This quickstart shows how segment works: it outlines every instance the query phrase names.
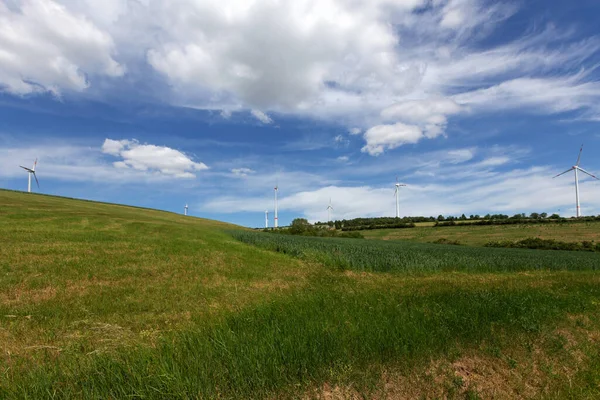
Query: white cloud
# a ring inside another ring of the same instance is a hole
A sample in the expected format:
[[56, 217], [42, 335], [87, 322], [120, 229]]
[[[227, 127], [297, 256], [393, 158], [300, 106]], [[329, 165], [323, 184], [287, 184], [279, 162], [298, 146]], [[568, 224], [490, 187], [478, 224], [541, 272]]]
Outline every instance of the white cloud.
[[198, 163], [193, 161], [185, 154], [177, 150], [168, 147], [142, 144], [135, 140], [118, 140], [106, 139], [102, 147], [102, 153], [120, 157], [123, 159], [112, 164], [118, 168], [122, 169], [126, 168], [158, 174], [166, 175], [178, 178], [195, 178], [194, 172], [209, 169], [204, 163]]
[[494, 86], [460, 94], [453, 97], [457, 102], [470, 106], [477, 110], [491, 111], [501, 109], [530, 108], [542, 113], [560, 113], [585, 109], [592, 116], [600, 117], [600, 106], [598, 102], [600, 98], [600, 82], [582, 82], [579, 76], [565, 78], [520, 78], [504, 82]]
[[454, 101], [447, 98], [435, 98], [405, 101], [393, 105], [385, 109], [381, 112], [381, 116], [388, 121], [397, 121], [419, 125], [423, 130], [425, 136], [431, 139], [443, 134], [447, 124], [447, 116], [457, 114], [464, 109]]
[[257, 119], [263, 123], [265, 124], [269, 124], [273, 122], [273, 121], [268, 115], [263, 112], [259, 110], [253, 109], [252, 111], [251, 109], [251, 114]]
[[349, 161], [349, 157], [347, 156], [338, 156], [336, 160], [340, 162], [345, 163]]
[[457, 149], [455, 150], [451, 150], [447, 152], [449, 162], [452, 164], [457, 164], [469, 161], [475, 156], [475, 149]]
[[423, 133], [418, 126], [410, 125], [406, 125], [402, 123], [397, 123], [393, 125], [380, 125], [370, 128], [364, 135], [366, 144], [361, 151], [376, 156], [382, 153], [387, 149], [393, 149], [404, 144], [412, 144], [416, 143], [424, 137]]
[[510, 158], [505, 156], [499, 156], [495, 157], [491, 157], [484, 160], [479, 163], [479, 166], [485, 167], [494, 166], [500, 166], [506, 164], [510, 162]]
[[[561, 215], [568, 216], [574, 215], [574, 189], [571, 180], [552, 180], [555, 171], [545, 167], [533, 167], [525, 170], [516, 170], [495, 174], [493, 181], [486, 175], [475, 176], [471, 179], [460, 182], [429, 184], [409, 182], [400, 195], [401, 215], [420, 215], [429, 216], [497, 212], [512, 214], [519, 212], [556, 212], [560, 209]], [[310, 221], [326, 220], [327, 215], [326, 207], [331, 197], [335, 210], [334, 219], [346, 219], [370, 216], [393, 216], [395, 211], [392, 182], [386, 187], [368, 186], [327, 186], [314, 190], [304, 190], [280, 197], [279, 205], [280, 211], [301, 217], [307, 217]], [[265, 198], [249, 197], [244, 198], [220, 197], [203, 204], [202, 208], [208, 211], [226, 213], [243, 211], [261, 213], [269, 200]], [[581, 182], [582, 206], [586, 215], [594, 215], [600, 212], [600, 205], [594, 200], [600, 197], [600, 185], [591, 179]]]
[[231, 169], [231, 171], [234, 175], [242, 177], [245, 177], [251, 174], [255, 173], [255, 171], [249, 168], [233, 168], [235, 169]]
[[[229, 118], [232, 112], [246, 110], [265, 125], [273, 122], [269, 115], [297, 115], [328, 120], [346, 126], [352, 136], [376, 128], [400, 123], [420, 128], [423, 139], [443, 136], [451, 118], [506, 108], [550, 114], [574, 112], [576, 117], [600, 120], [600, 89], [590, 72], [580, 73], [574, 71], [593, 71], [600, 48], [600, 37], [576, 39], [575, 31], [551, 27], [516, 33], [517, 39], [492, 46], [485, 39], [518, 10], [514, 2], [491, 2], [483, 0], [377, 0], [366, 1], [322, 0], [277, 1], [265, 0], [172, 0], [135, 1], [125, 0], [12, 0], [0, 4], [0, 85], [9, 92], [21, 94], [41, 91], [84, 90], [99, 76], [121, 77], [126, 62], [136, 66], [146, 63], [156, 76], [165, 80], [170, 92], [156, 95], [176, 104], [221, 111], [222, 118]], [[375, 155], [396, 147], [397, 139], [366, 152]], [[147, 81], [147, 68], [136, 68], [132, 80]], [[374, 148], [368, 140], [365, 149]]]
[[[22, 147], [3, 146], [0, 150], [0, 179], [22, 179], [25, 184], [25, 178], [19, 165], [30, 165], [37, 157], [38, 163], [36, 170], [41, 187], [44, 192], [55, 185], [50, 186], [49, 180], [55, 180], [78, 184], [73, 187], [84, 185], [98, 185], [102, 189], [107, 185], [127, 183], [129, 185], [155, 183], [168, 184], [173, 181], [173, 175], [160, 173], [154, 171], [133, 169], [123, 161], [111, 163], [106, 160], [100, 147], [76, 146], [65, 144], [44, 143], [38, 146]], [[91, 188], [87, 187], [80, 192], [79, 196], [89, 197]]]
[[82, 91], [90, 85], [89, 75], [103, 75], [113, 77], [123, 76], [124, 68], [113, 57], [115, 46], [110, 35], [99, 29], [84, 16], [74, 14], [63, 6], [51, 0], [24, 0], [17, 6], [10, 7], [4, 2], [0, 3], [0, 80], [0, 88], [11, 93], [21, 95], [36, 92], [48, 91], [58, 94], [64, 89]]

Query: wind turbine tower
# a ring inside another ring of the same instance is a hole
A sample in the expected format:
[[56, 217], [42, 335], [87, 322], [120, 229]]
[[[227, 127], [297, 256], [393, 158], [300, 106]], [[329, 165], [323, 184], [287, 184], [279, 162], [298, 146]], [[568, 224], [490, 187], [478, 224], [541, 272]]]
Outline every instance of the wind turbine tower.
[[274, 228], [278, 228], [278, 186], [277, 184], [274, 188], [274, 197], [275, 201], [274, 216]]
[[331, 202], [331, 197], [330, 199], [329, 204], [327, 208], [328, 214], [328, 222], [332, 221], [331, 220], [331, 213], [333, 210], [333, 208]]
[[579, 155], [576, 164], [569, 169], [553, 177], [555, 178], [573, 170], [574, 171], [575, 179], [576, 203], [576, 216], [579, 218], [581, 215], [580, 205], [579, 192], [579, 183], [578, 172], [580, 171], [588, 175], [597, 180], [600, 180], [596, 176], [590, 173], [579, 167], [583, 145], [582, 145], [580, 149]]
[[400, 218], [399, 205], [399, 188], [402, 186], [406, 186], [405, 184], [401, 184], [398, 182], [398, 178], [396, 177], [395, 191], [396, 209], [396, 218]]
[[184, 208], [184, 215], [187, 216], [188, 214], [188, 205], [187, 202]]
[[32, 192], [31, 191], [31, 175], [32, 177], [32, 174], [35, 179], [38, 187], [39, 189], [39, 182], [36, 175], [35, 171], [37, 163], [37, 157], [31, 169], [23, 166], [19, 166], [24, 169], [28, 172], [28, 193]]
[[268, 228], [268, 215], [269, 213], [267, 209], [265, 212], [265, 228]]

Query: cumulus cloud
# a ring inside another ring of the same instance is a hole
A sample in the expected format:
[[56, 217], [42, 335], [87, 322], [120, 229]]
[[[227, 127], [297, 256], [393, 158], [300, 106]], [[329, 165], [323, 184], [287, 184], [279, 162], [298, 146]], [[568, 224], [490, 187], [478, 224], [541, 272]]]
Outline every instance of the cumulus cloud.
[[250, 111], [252, 112], [251, 113], [256, 119], [265, 124], [269, 124], [273, 122], [273, 121], [268, 115], [263, 112], [259, 110], [254, 109]]
[[140, 75], [131, 78], [146, 81], [148, 70], [167, 83], [168, 93], [156, 94], [176, 104], [221, 111], [225, 119], [234, 111], [249, 110], [256, 119], [267, 125], [273, 122], [269, 115], [290, 114], [328, 120], [344, 125], [352, 135], [364, 134], [366, 148], [378, 148], [367, 153], [377, 155], [405, 141], [392, 138], [390, 144], [373, 146], [367, 139], [383, 128], [400, 124], [419, 127], [423, 139], [444, 136], [453, 118], [470, 116], [467, 111], [484, 112], [506, 108], [554, 114], [573, 111], [577, 117], [600, 120], [600, 90], [597, 82], [588, 75], [574, 71], [594, 69], [600, 49], [600, 37], [579, 38], [571, 31], [550, 27], [517, 33], [518, 39], [493, 44], [485, 39], [519, 9], [513, 2], [491, 2], [484, 0], [373, 0], [369, 1], [317, 0], [279, 1], [207, 0], [139, 1], [13, 0], [0, 4], [0, 88], [18, 94], [43, 91], [84, 90], [99, 76], [123, 76], [125, 61], [150, 68], [131, 68]]
[[235, 169], [231, 169], [231, 171], [234, 175], [242, 177], [245, 177], [251, 174], [255, 173], [255, 171], [249, 168], [233, 168]]
[[451, 99], [445, 98], [429, 98], [431, 99], [411, 100], [397, 103], [385, 109], [381, 112], [381, 116], [388, 121], [392, 120], [415, 124], [421, 127], [426, 138], [434, 138], [443, 134], [447, 124], [447, 116], [460, 113], [464, 108]]
[[370, 128], [364, 135], [366, 145], [360, 150], [374, 156], [380, 155], [387, 149], [393, 149], [405, 144], [412, 144], [416, 143], [424, 137], [422, 130], [417, 126], [400, 123], [390, 125], [380, 125]]
[[140, 144], [137, 140], [118, 140], [106, 139], [102, 147], [103, 153], [122, 158], [122, 160], [112, 163], [116, 168], [131, 169], [159, 174], [166, 175], [178, 178], [195, 178], [194, 172], [205, 170], [209, 168], [203, 163], [195, 162], [182, 152], [168, 147], [144, 144]]
[[84, 16], [74, 14], [65, 7], [51, 0], [24, 0], [17, 6], [10, 7], [4, 2], [0, 3], [0, 89], [10, 93], [22, 95], [34, 92], [43, 92], [48, 91], [58, 94], [65, 89], [76, 91], [81, 91], [89, 87], [89, 75], [103, 75], [113, 77], [118, 77], [124, 75], [124, 67], [114, 59], [115, 45], [110, 35], [97, 27]]

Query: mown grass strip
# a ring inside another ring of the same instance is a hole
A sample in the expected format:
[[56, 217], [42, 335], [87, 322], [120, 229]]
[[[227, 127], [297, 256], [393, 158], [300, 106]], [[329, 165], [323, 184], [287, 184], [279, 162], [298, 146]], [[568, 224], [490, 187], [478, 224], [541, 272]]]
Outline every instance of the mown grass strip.
[[446, 245], [400, 242], [369, 241], [349, 239], [318, 238], [271, 234], [247, 231], [230, 231], [231, 235], [242, 242], [270, 250], [321, 263], [337, 269], [343, 269], [374, 272], [390, 272], [423, 273], [447, 271], [486, 272], [501, 272], [535, 270], [600, 270], [600, 258], [598, 254], [578, 253], [563, 251], [549, 252], [521, 249], [489, 248], [475, 248]]

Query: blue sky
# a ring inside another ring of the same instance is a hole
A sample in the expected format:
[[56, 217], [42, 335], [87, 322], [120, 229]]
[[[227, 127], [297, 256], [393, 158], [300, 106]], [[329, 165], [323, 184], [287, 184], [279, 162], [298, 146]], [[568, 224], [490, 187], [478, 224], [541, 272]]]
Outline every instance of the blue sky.
[[[41, 193], [145, 206], [182, 213], [187, 202], [191, 215], [262, 227], [267, 209], [273, 224], [273, 187], [278, 183], [281, 226], [300, 216], [314, 221], [327, 219], [326, 207], [331, 197], [334, 219], [395, 215], [394, 186], [396, 178], [407, 184], [400, 196], [401, 215], [415, 215], [556, 212], [568, 217], [576, 213], [573, 175], [551, 178], [573, 165], [583, 142], [582, 168], [600, 174], [600, 30], [597, 23], [600, 7], [597, 1], [374, 0], [369, 2], [334, 0], [263, 1], [155, 0], [0, 0], [0, 187], [17, 190], [27, 189], [27, 174], [18, 165], [30, 166], [37, 157]], [[581, 181], [582, 214], [600, 214], [600, 182], [585, 176]]]

